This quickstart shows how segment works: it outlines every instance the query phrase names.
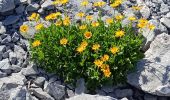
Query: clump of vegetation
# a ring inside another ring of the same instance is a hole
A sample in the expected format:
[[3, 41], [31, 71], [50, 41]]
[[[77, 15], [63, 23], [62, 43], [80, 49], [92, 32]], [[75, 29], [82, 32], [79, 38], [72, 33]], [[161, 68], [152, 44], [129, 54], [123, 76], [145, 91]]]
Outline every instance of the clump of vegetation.
[[[61, 77], [66, 82], [71, 83], [75, 83], [76, 79], [83, 78], [85, 79], [88, 89], [93, 89], [104, 84], [109, 84], [107, 83], [116, 84], [125, 82], [127, 74], [134, 69], [137, 61], [143, 57], [143, 55], [140, 50], [142, 45], [143, 38], [140, 33], [136, 33], [132, 27], [132, 22], [138, 22], [137, 26], [140, 28], [144, 28], [148, 27], [152, 29], [155, 27], [150, 25], [147, 20], [142, 18], [138, 21], [136, 17], [132, 16], [128, 18], [131, 23], [128, 25], [123, 27], [121, 22], [124, 16], [120, 14], [112, 18], [108, 18], [104, 20], [99, 19], [94, 21], [93, 19], [93, 15], [86, 15], [85, 13], [81, 12], [77, 14], [78, 17], [87, 19], [80, 24], [72, 23], [68, 15], [62, 18], [60, 12], [56, 12], [49, 15], [44, 18], [48, 21], [51, 21], [52, 23], [49, 27], [45, 27], [43, 24], [38, 22], [39, 14], [33, 13], [28, 19], [37, 21], [37, 25], [34, 27], [37, 31], [33, 39], [30, 40], [31, 45], [30, 46], [32, 60], [40, 67], [44, 69], [49, 72], [55, 73]], [[20, 27], [21, 32], [25, 32], [25, 35], [28, 28], [26, 25]], [[104, 3], [96, 2], [98, 3], [94, 3], [94, 7], [95, 6], [103, 7]], [[87, 5], [87, 2], [82, 2], [82, 5]], [[55, 4], [59, 3], [56, 0], [54, 3]], [[63, 1], [64, 5], [67, 3]], [[120, 6], [121, 2], [120, 4], [114, 7]]]

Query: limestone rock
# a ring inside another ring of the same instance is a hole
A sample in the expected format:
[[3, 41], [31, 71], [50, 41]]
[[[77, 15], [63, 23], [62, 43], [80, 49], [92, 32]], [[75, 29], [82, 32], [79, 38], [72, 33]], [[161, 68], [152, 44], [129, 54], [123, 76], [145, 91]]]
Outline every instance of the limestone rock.
[[19, 20], [19, 16], [15, 15], [17, 16], [11, 15], [7, 17], [3, 22], [4, 25], [10, 25], [15, 23]]
[[83, 94], [79, 95], [72, 97], [68, 99], [65, 100], [118, 100], [109, 96], [105, 96], [95, 95], [86, 94]]
[[6, 12], [11, 10], [15, 8], [14, 0], [0, 0], [0, 13]]
[[44, 90], [49, 94], [52, 96], [57, 100], [59, 100], [63, 98], [65, 94], [65, 87], [62, 85], [60, 85], [55, 82], [51, 83], [49, 83], [45, 88]]
[[2, 22], [0, 22], [0, 34], [5, 34], [6, 33], [6, 29], [2, 24]]
[[170, 78], [170, 72], [169, 74], [170, 68], [170, 35], [163, 33], [159, 35], [155, 38], [155, 39], [151, 44], [149, 49], [145, 52], [145, 58], [144, 58], [138, 62], [136, 72], [129, 74], [127, 78], [128, 78], [128, 83], [136, 87], [137, 88], [142, 90], [148, 93], [150, 93], [154, 95], [165, 96], [170, 96], [170, 86], [169, 82]]

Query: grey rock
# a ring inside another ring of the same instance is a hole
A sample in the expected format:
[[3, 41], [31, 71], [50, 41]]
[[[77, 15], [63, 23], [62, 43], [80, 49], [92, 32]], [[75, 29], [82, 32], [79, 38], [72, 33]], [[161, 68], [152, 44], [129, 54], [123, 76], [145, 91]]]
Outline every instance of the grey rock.
[[4, 45], [0, 45], [0, 52], [4, 53], [6, 50], [6, 46]]
[[0, 78], [0, 88], [4, 90], [10, 90], [12, 88], [16, 88], [16, 87], [24, 85], [26, 80], [25, 76], [24, 76], [20, 73], [12, 73], [10, 76], [6, 77]]
[[25, 50], [24, 52], [24, 49], [21, 47], [17, 45], [14, 45], [14, 52], [16, 55], [17, 61], [18, 61], [17, 65], [21, 66], [22, 65], [24, 60], [27, 58], [27, 54]]
[[125, 97], [120, 100], [129, 100]]
[[166, 97], [158, 97], [158, 100], [168, 100], [168, 98]]
[[73, 91], [74, 90], [67, 89], [67, 94], [69, 97], [73, 97], [75, 95]]
[[5, 34], [6, 33], [6, 29], [2, 24], [0, 21], [0, 34]]
[[9, 52], [9, 59], [11, 63], [12, 64], [16, 64], [17, 58], [16, 59], [17, 56], [15, 52]]
[[163, 3], [161, 3], [160, 13], [161, 12], [163, 14], [165, 14], [170, 11], [168, 5]]
[[86, 87], [85, 86], [85, 82], [83, 78], [82, 78], [78, 80], [77, 81], [75, 91], [76, 96], [77, 95], [81, 95], [79, 94], [85, 93]]
[[[95, 92], [99, 95], [106, 96], [106, 92], [100, 89], [96, 89], [96, 91]], [[112, 93], [108, 93], [108, 96], [114, 97], [111, 95], [115, 95]]]
[[15, 8], [14, 0], [0, 0], [0, 12], [3, 13], [11, 10]]
[[146, 40], [145, 41], [144, 45], [142, 49], [144, 50], [142, 51], [146, 51], [148, 48], [149, 50], [150, 44], [154, 39], [157, 35], [163, 33], [163, 32], [168, 33], [168, 32], [167, 28], [163, 25], [157, 20], [152, 19], [154, 20], [149, 20], [149, 23], [153, 24], [155, 27], [155, 29], [154, 30], [150, 30], [147, 28], [145, 28], [141, 31], [144, 31], [142, 33]]
[[10, 96], [9, 100], [26, 100], [26, 96], [28, 91], [27, 92], [26, 87], [18, 86], [20, 87], [18, 87], [14, 89], [10, 92]]
[[11, 74], [12, 70], [11, 72], [11, 66], [8, 59], [3, 59], [5, 60], [0, 61], [0, 67], [1, 71], [7, 73], [7, 74]]
[[0, 52], [0, 62], [3, 58], [3, 54], [4, 53]]
[[170, 19], [170, 12], [166, 14], [166, 17]]
[[8, 36], [6, 37], [3, 39], [2, 39], [1, 43], [4, 44], [12, 42], [11, 41], [11, 36], [10, 35], [6, 35]]
[[170, 24], [168, 23], [170, 23], [170, 19], [166, 18], [161, 18], [160, 20], [162, 23], [163, 24], [168, 28], [170, 28]]
[[15, 4], [17, 5], [22, 4], [26, 4], [28, 0], [14, 0]]
[[1, 100], [9, 100], [10, 96], [10, 95], [9, 91], [5, 90], [4, 91], [0, 91], [0, 96]]
[[37, 11], [39, 12], [37, 13], [44, 14], [45, 11], [41, 8]]
[[149, 18], [150, 16], [151, 10], [150, 12], [149, 6], [148, 8], [145, 4], [145, 6], [143, 6], [141, 10], [140, 11], [140, 12], [144, 18]]
[[55, 82], [51, 83], [50, 82], [47, 86], [47, 88], [46, 86], [44, 90], [49, 94], [55, 98], [56, 100], [60, 100], [60, 99], [64, 98], [65, 92], [65, 87], [62, 85], [60, 85]]
[[[3, 59], [9, 58], [9, 52], [8, 51], [4, 53], [3, 52], [2, 58], [3, 56]], [[9, 51], [10, 51], [10, 50], [9, 49]]]
[[7, 17], [3, 22], [4, 25], [10, 25], [16, 23], [19, 19], [20, 17], [16, 15], [11, 15]]
[[16, 73], [20, 72], [22, 68], [20, 66], [16, 65], [12, 65], [11, 68], [11, 70], [15, 73]]
[[39, 77], [35, 79], [37, 80], [34, 81], [35, 84], [42, 87], [43, 86], [46, 79], [43, 77]]
[[118, 100], [109, 96], [105, 96], [95, 95], [86, 94], [83, 94], [79, 95], [72, 97], [68, 99], [65, 100]]
[[31, 88], [29, 91], [33, 93], [33, 95], [34, 95], [40, 99], [43, 100], [56, 100], [50, 96], [50, 95], [45, 92], [40, 88]]
[[39, 74], [38, 69], [37, 71], [37, 66], [35, 64], [31, 63], [31, 65], [30, 63], [26, 69], [25, 67], [25, 71], [24, 69], [22, 73], [24, 76], [33, 76]]
[[0, 71], [0, 78], [8, 76], [7, 75], [7, 74]]
[[49, 10], [54, 8], [54, 5], [52, 3], [54, 2], [51, 0], [46, 0], [41, 6], [41, 8], [46, 9], [48, 9]]
[[133, 95], [133, 91], [130, 89], [124, 89], [120, 90], [122, 89], [119, 89], [115, 90], [116, 97], [120, 98], [127, 97], [131, 97]]
[[21, 14], [24, 13], [25, 9], [25, 6], [23, 5], [18, 5], [20, 6], [15, 9], [15, 10], [17, 14]]
[[16, 33], [18, 32], [15, 32], [12, 37], [12, 41], [15, 42], [17, 42], [20, 38], [19, 34]]
[[144, 58], [138, 62], [137, 67], [137, 71], [128, 75], [128, 83], [135, 87], [144, 91], [148, 93], [150, 93], [154, 95], [165, 96], [170, 96], [170, 86], [168, 82], [169, 82], [170, 78], [170, 72], [169, 74], [170, 64], [170, 36], [167, 34], [163, 33], [159, 35], [155, 38], [155, 39], [151, 44], [149, 49], [145, 52], [145, 58]]
[[144, 95], [144, 100], [157, 100], [157, 97], [153, 95], [147, 94]]
[[112, 86], [103, 86], [102, 89], [104, 91], [107, 93], [109, 93], [114, 91], [114, 87]]
[[29, 4], [26, 8], [26, 10], [32, 12], [30, 11], [35, 11], [39, 9], [40, 7], [40, 5], [36, 3], [31, 3], [33, 4]]

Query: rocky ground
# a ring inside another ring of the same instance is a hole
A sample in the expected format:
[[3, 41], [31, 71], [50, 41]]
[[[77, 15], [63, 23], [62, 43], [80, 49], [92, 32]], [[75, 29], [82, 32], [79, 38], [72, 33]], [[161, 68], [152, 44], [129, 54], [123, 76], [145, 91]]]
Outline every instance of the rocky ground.
[[[107, 5], [102, 8], [103, 12], [102, 17], [104, 19], [117, 13], [122, 12], [126, 16], [136, 15], [140, 17], [141, 16], [148, 19], [148, 20], [157, 27], [153, 31], [149, 31], [146, 29], [142, 32], [145, 37], [145, 44], [143, 48], [145, 52], [145, 58], [140, 61], [137, 66], [137, 72], [128, 75], [128, 84], [124, 85], [112, 86], [105, 86], [100, 89], [96, 90], [97, 94], [95, 95], [81, 94], [85, 92], [84, 81], [83, 79], [78, 80], [76, 87], [71, 86], [62, 82], [55, 74], [50, 74], [40, 69], [29, 60], [29, 55], [28, 51], [29, 44], [24, 34], [20, 34], [19, 28], [22, 24], [26, 24], [34, 26], [34, 22], [29, 22], [27, 19], [29, 15], [33, 12], [37, 12], [43, 16], [56, 11], [64, 12], [65, 10], [60, 6], [53, 6], [51, 0], [0, 0], [0, 100], [62, 100], [71, 97], [70, 100], [84, 100], [88, 99], [97, 100], [115, 100], [119, 99], [124, 100], [170, 100], [169, 95], [170, 97], [170, 34], [170, 13], [170, 0], [125, 0], [120, 9], [118, 10], [114, 9]], [[84, 11], [97, 17], [99, 13], [97, 8], [92, 7], [92, 3], [99, 0], [89, 0], [91, 3], [86, 8], [82, 8], [80, 5], [81, 0], [70, 0], [70, 3], [66, 6], [68, 15], [75, 21], [80, 20], [73, 15], [80, 11]], [[135, 5], [140, 5], [144, 7], [138, 12], [133, 11], [129, 8]], [[35, 29], [31, 29], [29, 36], [35, 33]], [[122, 21], [123, 24], [128, 24], [127, 18]], [[42, 22], [47, 23], [41, 18]]]

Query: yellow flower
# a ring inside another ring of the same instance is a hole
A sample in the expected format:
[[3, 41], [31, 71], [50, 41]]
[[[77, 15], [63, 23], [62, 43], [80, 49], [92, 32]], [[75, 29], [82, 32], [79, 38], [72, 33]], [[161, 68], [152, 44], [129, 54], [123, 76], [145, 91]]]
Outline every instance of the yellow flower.
[[43, 28], [45, 26], [41, 23], [35, 26], [36, 31], [37, 30], [39, 30]]
[[156, 27], [152, 24], [148, 24], [148, 28], [151, 30], [154, 30], [155, 28]]
[[78, 27], [80, 28], [78, 29], [83, 30], [87, 28], [87, 25], [82, 25]]
[[113, 47], [111, 48], [110, 49], [110, 50], [112, 54], [117, 54], [115, 53], [119, 52], [119, 48], [117, 47]]
[[66, 26], [70, 25], [71, 22], [69, 17], [65, 17], [63, 21], [63, 24]]
[[103, 63], [104, 62], [99, 59], [96, 59], [94, 62], [95, 65], [99, 67], [101, 67]]
[[60, 4], [60, 0], [56, 0], [55, 2], [54, 0], [52, 4], [55, 5]]
[[148, 22], [149, 21], [144, 18], [140, 18], [142, 19], [139, 19], [137, 26], [140, 28], [143, 28], [147, 26]]
[[61, 4], [65, 4], [69, 2], [69, 0], [60, 0], [61, 2]]
[[99, 26], [99, 22], [97, 22], [95, 21], [90, 24], [94, 27], [98, 27]]
[[132, 16], [127, 19], [130, 21], [132, 21], [136, 20], [136, 17]]
[[62, 21], [56, 21], [55, 25], [58, 26], [62, 25]]
[[69, 0], [55, 0], [53, 3], [54, 5], [59, 4], [63, 4], [63, 5], [69, 2]]
[[20, 32], [26, 33], [28, 31], [29, 27], [27, 25], [23, 25], [21, 26], [20, 27]]
[[81, 2], [81, 6], [87, 6], [89, 4], [88, 0], [85, 0]]
[[92, 46], [92, 50], [96, 51], [97, 50], [100, 48], [100, 44], [95, 44]]
[[113, 23], [113, 19], [111, 18], [107, 18], [106, 21], [107, 24], [112, 24]]
[[81, 18], [85, 16], [85, 14], [86, 13], [80, 12], [75, 15]]
[[132, 9], [135, 10], [141, 10], [142, 8], [142, 6], [132, 6]]
[[92, 33], [90, 32], [85, 32], [84, 35], [85, 38], [88, 39], [92, 37]]
[[32, 44], [33, 47], [36, 47], [40, 45], [42, 43], [38, 40], [35, 40]]
[[68, 41], [66, 38], [62, 38], [60, 41], [61, 46], [62, 45], [66, 45]]
[[103, 72], [105, 77], [110, 77], [111, 73], [109, 68], [108, 70], [104, 70]]
[[116, 20], [122, 20], [123, 18], [124, 17], [120, 14], [115, 16]]
[[87, 41], [83, 41], [82, 43], [81, 41], [81, 46], [84, 47], [86, 47], [88, 45]]
[[106, 54], [102, 56], [101, 59], [103, 62], [110, 60], [109, 59], [109, 55]]
[[80, 53], [84, 51], [86, 48], [87, 47], [80, 46], [75, 50]]
[[38, 21], [40, 17], [41, 16], [37, 13], [31, 13], [33, 14], [29, 17], [27, 18], [32, 21], [34, 21], [32, 20]]
[[115, 37], [119, 37], [120, 38], [124, 36], [125, 32], [121, 30], [120, 30], [115, 33]]
[[113, 2], [110, 6], [114, 8], [115, 8], [121, 5], [122, 4], [122, 0], [115, 0], [114, 3]]
[[46, 20], [52, 20], [57, 19], [58, 16], [61, 16], [61, 13], [59, 12], [55, 12], [57, 13], [52, 13], [46, 16], [45, 19]]
[[101, 7], [105, 5], [106, 3], [107, 2], [99, 1], [98, 2], [94, 2], [93, 6], [97, 7]]
[[93, 18], [93, 16], [91, 15], [87, 15], [86, 18], [86, 20], [92, 20]]
[[110, 77], [111, 74], [110, 69], [108, 64], [102, 64], [101, 69], [101, 70], [104, 74], [105, 77]]

